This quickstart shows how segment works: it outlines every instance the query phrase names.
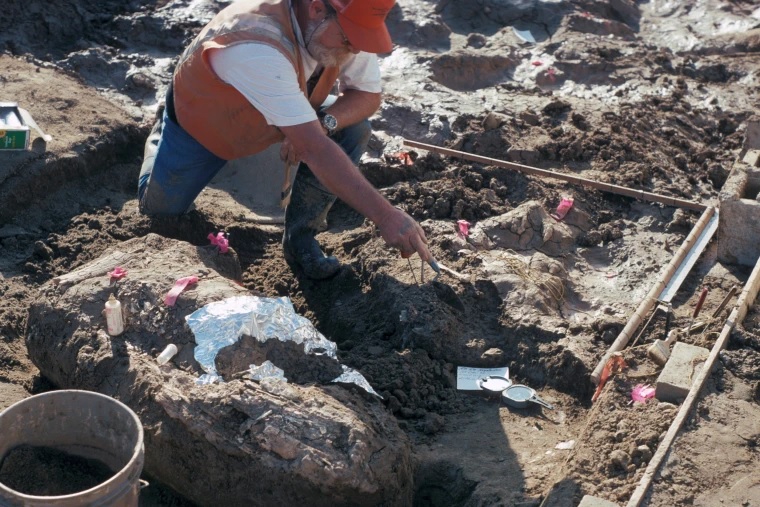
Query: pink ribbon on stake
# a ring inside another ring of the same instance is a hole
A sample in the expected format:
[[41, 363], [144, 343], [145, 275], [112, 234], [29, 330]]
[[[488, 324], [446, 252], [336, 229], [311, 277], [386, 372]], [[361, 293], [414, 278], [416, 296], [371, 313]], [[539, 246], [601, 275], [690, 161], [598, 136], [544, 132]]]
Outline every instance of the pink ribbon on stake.
[[166, 295], [164, 299], [164, 303], [168, 306], [174, 306], [178, 297], [183, 290], [189, 285], [195, 284], [199, 280], [197, 276], [187, 276], [189, 277], [184, 277], [177, 280], [172, 288]]
[[124, 269], [122, 267], [116, 266], [113, 271], [107, 273], [110, 278], [118, 280], [125, 277], [126, 276], [128, 272]]
[[229, 246], [229, 241], [222, 231], [214, 235], [213, 233], [209, 233], [208, 238], [210, 240], [211, 244], [218, 247], [220, 253], [224, 254], [228, 252]]
[[552, 218], [558, 221], [563, 220], [572, 207], [575, 200], [571, 197], [563, 197], [555, 213], [551, 214]]

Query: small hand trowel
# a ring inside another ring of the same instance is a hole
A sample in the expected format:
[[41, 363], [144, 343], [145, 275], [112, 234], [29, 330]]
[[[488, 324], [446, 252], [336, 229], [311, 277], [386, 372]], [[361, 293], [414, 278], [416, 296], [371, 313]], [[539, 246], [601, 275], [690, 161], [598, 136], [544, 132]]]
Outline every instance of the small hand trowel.
[[465, 312], [465, 306], [457, 294], [452, 287], [442, 282], [438, 281], [441, 271], [456, 275], [463, 276], [448, 268], [437, 263], [436, 259], [430, 259], [429, 264], [436, 273], [436, 275], [431, 282], [434, 290], [439, 299], [453, 308], [461, 312]]

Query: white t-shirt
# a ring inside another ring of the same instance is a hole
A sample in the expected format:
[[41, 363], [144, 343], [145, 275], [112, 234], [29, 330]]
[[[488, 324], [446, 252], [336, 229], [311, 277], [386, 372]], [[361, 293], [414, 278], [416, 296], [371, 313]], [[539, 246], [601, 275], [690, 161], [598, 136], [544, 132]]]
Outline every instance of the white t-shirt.
[[[266, 44], [255, 42], [246, 42], [210, 52], [209, 61], [213, 70], [221, 80], [237, 89], [266, 119], [268, 124], [280, 127], [297, 125], [317, 120], [316, 113], [299, 87], [296, 71], [290, 62], [281, 52]], [[341, 89], [353, 89], [374, 93], [381, 93], [381, 80], [378, 60], [376, 54], [361, 52], [355, 55], [351, 55], [341, 68], [341, 73], [339, 77]], [[317, 67], [317, 62], [313, 59], [305, 48], [298, 24], [294, 21], [297, 39], [301, 47], [300, 52], [306, 78], [308, 79]]]

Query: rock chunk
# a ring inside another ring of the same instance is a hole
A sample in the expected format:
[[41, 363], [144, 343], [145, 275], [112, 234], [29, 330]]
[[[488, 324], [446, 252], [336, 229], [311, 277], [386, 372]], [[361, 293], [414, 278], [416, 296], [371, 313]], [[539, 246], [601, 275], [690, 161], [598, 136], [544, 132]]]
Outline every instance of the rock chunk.
[[[412, 473], [409, 442], [382, 404], [336, 385], [300, 385], [267, 378], [258, 383], [241, 377], [220, 384], [198, 385], [195, 381], [203, 372], [194, 357], [195, 338], [184, 317], [209, 303], [250, 293], [230, 278], [239, 278], [240, 268], [234, 253], [219, 255], [214, 247], [199, 247], [153, 234], [116, 245], [91, 263], [44, 285], [41, 296], [30, 309], [26, 341], [30, 358], [47, 378], [60, 388], [89, 390], [112, 396], [134, 409], [145, 427], [145, 471], [200, 505], [308, 505], [312, 506], [403, 505], [411, 504]], [[105, 302], [113, 292], [126, 310], [126, 328], [122, 335], [112, 338], [106, 332], [105, 319], [101, 314]], [[173, 307], [166, 306], [162, 299], [179, 277], [197, 275], [200, 281], [182, 292]], [[179, 353], [167, 365], [159, 366], [154, 358], [169, 342], [179, 346]], [[126, 277], [112, 285], [107, 275], [117, 264], [129, 271]]]

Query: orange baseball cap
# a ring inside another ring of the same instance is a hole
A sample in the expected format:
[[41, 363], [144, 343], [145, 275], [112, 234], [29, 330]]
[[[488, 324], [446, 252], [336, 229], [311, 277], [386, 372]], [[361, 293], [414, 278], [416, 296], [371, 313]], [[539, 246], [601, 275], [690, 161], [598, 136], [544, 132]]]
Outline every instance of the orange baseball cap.
[[352, 46], [361, 51], [372, 53], [389, 53], [392, 49], [392, 43], [390, 35], [385, 24], [386, 17], [395, 4], [395, 0], [328, 0], [337, 12], [338, 22]]

